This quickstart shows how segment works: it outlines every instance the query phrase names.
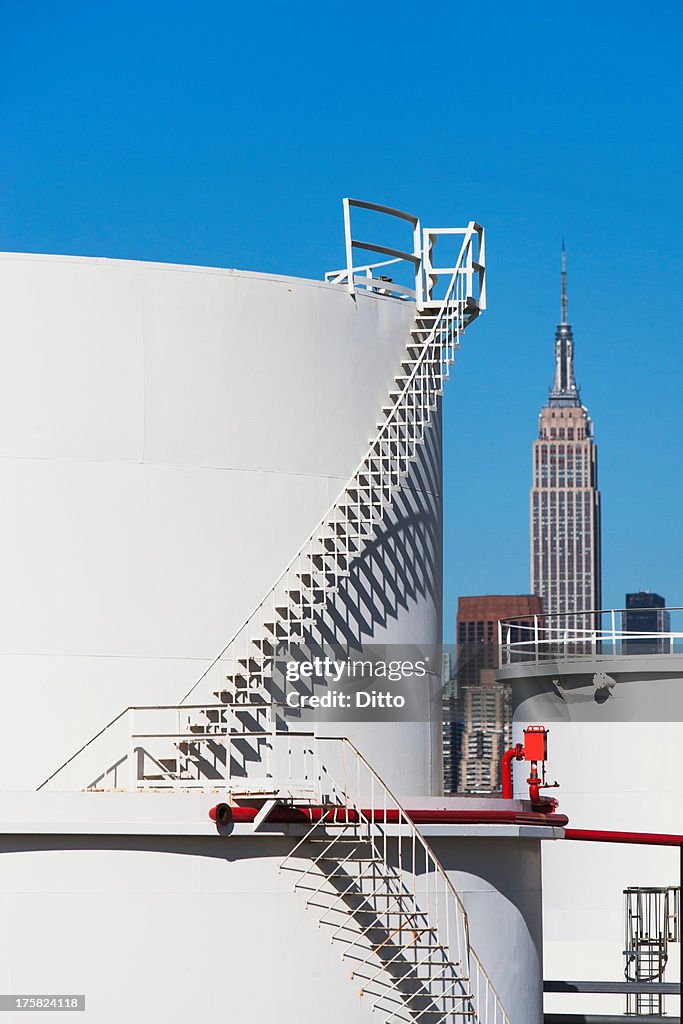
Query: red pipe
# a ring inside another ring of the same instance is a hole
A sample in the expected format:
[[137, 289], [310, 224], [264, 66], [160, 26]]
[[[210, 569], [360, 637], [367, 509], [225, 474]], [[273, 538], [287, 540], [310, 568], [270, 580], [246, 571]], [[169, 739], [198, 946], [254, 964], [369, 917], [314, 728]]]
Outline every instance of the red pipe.
[[[437, 809], [411, 809], [404, 812], [416, 824], [517, 824], [550, 825], [563, 828], [569, 821], [565, 815], [530, 811]], [[281, 805], [274, 808], [268, 818], [269, 823], [301, 823], [319, 821], [325, 816], [328, 823], [356, 823], [359, 819], [358, 812], [353, 809], [334, 807], [297, 807], [289, 805]], [[231, 806], [227, 804], [219, 804], [209, 811], [210, 818], [220, 824], [253, 822], [261, 808], [250, 806]], [[379, 824], [399, 824], [400, 818], [398, 809], [380, 810], [360, 809], [364, 818]]]
[[512, 748], [506, 751], [503, 756], [501, 762], [502, 788], [502, 795], [504, 799], [513, 799], [513, 783], [512, 764], [513, 760], [522, 758], [523, 754], [523, 749], [522, 745], [518, 743]]
[[683, 846], [683, 835], [671, 834], [649, 833], [618, 831], [586, 830], [577, 829], [565, 829], [565, 839], [586, 841], [668, 846]]
[[[540, 811], [472, 810], [452, 809], [454, 810], [409, 809], [404, 813], [416, 824], [514, 824], [551, 825], [564, 828], [569, 819], [563, 814], [544, 813]], [[398, 811], [388, 811], [386, 817], [387, 823], [398, 823]], [[380, 823], [384, 822], [384, 813], [375, 811], [373, 820]], [[364, 815], [370, 817], [371, 811], [363, 811]]]
[[[409, 809], [404, 813], [416, 824], [515, 824], [548, 825], [565, 829], [564, 838], [569, 840], [683, 847], [683, 835], [566, 828], [569, 818], [563, 814], [530, 811], [439, 809]], [[330, 824], [357, 823], [360, 814], [352, 808], [313, 806], [305, 807], [281, 805], [273, 808], [267, 820], [273, 823], [309, 823], [322, 820], [324, 816]], [[223, 803], [210, 809], [209, 817], [220, 825], [253, 822], [261, 808], [250, 806], [233, 806]], [[380, 824], [398, 824], [400, 819], [397, 809], [379, 810], [362, 809], [360, 813], [367, 820]]]
[[[328, 823], [355, 823], [360, 819], [357, 810], [338, 807], [308, 806], [302, 807], [284, 805], [274, 806], [268, 817], [268, 821], [274, 823], [302, 823], [320, 821], [324, 818]], [[252, 823], [261, 808], [249, 806], [233, 806], [226, 803], [220, 803], [209, 810], [209, 817], [218, 824], [241, 823]]]

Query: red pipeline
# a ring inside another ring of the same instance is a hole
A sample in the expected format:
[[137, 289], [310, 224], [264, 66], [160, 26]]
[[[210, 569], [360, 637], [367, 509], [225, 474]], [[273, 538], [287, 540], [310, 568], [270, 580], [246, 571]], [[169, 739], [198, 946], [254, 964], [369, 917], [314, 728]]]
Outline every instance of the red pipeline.
[[673, 834], [621, 831], [590, 830], [574, 829], [567, 828], [565, 832], [565, 838], [571, 840], [645, 845], [676, 846], [683, 847], [683, 835]]
[[[547, 825], [563, 828], [568, 822], [566, 815], [529, 811], [438, 809], [408, 809], [405, 813], [414, 824], [514, 824]], [[402, 819], [397, 809], [382, 810], [362, 808], [359, 812], [353, 809], [320, 806], [310, 807], [300, 807], [281, 805], [273, 808], [267, 819], [269, 823], [302, 823], [319, 821], [331, 824], [355, 824], [362, 818], [377, 824], [399, 824]], [[223, 803], [209, 810], [209, 817], [219, 825], [254, 822], [260, 808], [252, 806], [233, 806]]]

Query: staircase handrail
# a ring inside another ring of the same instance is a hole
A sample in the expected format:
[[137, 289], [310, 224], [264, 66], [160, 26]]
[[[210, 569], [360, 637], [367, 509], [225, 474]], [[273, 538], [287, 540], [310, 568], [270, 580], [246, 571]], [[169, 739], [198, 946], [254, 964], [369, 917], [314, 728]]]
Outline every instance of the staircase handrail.
[[[243, 703], [234, 705], [201, 703], [199, 704], [175, 704], [133, 705], [125, 707], [95, 734], [91, 737], [44, 780], [40, 785], [36, 787], [36, 792], [48, 786], [51, 781], [71, 764], [109, 730], [126, 716], [138, 712], [179, 711], [206, 710], [207, 708], [224, 711], [233, 709], [242, 711], [246, 709]], [[264, 709], [270, 705], [264, 704], [257, 706]]]
[[59, 774], [65, 769], [114, 725], [125, 716], [134, 711], [134, 707], [128, 706], [121, 711], [95, 734], [89, 738], [86, 742], [47, 777], [36, 789], [36, 792], [44, 788]]
[[[385, 795], [384, 802], [389, 799], [398, 813], [400, 826], [406, 826], [412, 839], [420, 844], [425, 860], [439, 877], [461, 916], [469, 963], [468, 968], [474, 965], [476, 977], [470, 976], [477, 988], [483, 985], [484, 993], [476, 993], [477, 1002], [484, 998], [487, 1008], [491, 999], [498, 1015], [491, 1020], [502, 1024], [511, 1023], [495, 987], [470, 942], [468, 914], [460, 897], [443, 866], [397, 797], [352, 741], [347, 737], [326, 737], [318, 736], [316, 742], [320, 744], [329, 743], [340, 743], [347, 747], [352, 755], [364, 768]], [[491, 1019], [487, 1016], [481, 1017], [477, 1008], [477, 1018], [484, 1024], [490, 1024]], [[324, 760], [319, 758], [320, 765], [324, 765]]]

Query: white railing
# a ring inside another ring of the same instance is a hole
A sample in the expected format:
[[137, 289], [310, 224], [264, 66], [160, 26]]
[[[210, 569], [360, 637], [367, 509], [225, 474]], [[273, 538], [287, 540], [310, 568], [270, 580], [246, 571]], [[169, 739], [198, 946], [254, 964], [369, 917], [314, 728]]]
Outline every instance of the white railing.
[[407, 299], [416, 300], [417, 296], [416, 290], [393, 280], [385, 273], [389, 268], [400, 267], [404, 261], [400, 258], [353, 267], [350, 274], [346, 268], [325, 273], [325, 282], [331, 284], [345, 284], [352, 283], [354, 292], [360, 289], [378, 294]]
[[129, 745], [129, 737], [131, 733], [131, 713], [133, 709], [129, 707], [122, 711], [87, 742], [36, 788], [39, 790], [46, 789], [65, 791], [77, 791], [85, 789], [96, 780], [102, 783], [102, 788], [113, 789], [128, 789], [130, 766], [128, 761]]
[[[519, 662], [541, 662], [556, 659], [568, 659], [590, 655], [604, 657], [683, 653], [683, 608], [629, 608], [621, 609], [593, 610], [562, 614], [521, 616], [508, 620], [500, 620], [498, 624], [498, 642], [501, 665]], [[680, 628], [671, 630], [672, 621]], [[647, 624], [650, 628], [636, 628]]]
[[[420, 306], [425, 298], [425, 281], [422, 252], [422, 232], [419, 218], [402, 210], [395, 210], [390, 207], [355, 199], [343, 199], [342, 203], [344, 214], [344, 247], [346, 254], [346, 266], [341, 270], [329, 270], [324, 277], [328, 284], [345, 285], [352, 296], [358, 289], [382, 295], [390, 295], [404, 299], [414, 299]], [[409, 222], [412, 235], [410, 250], [381, 245], [376, 242], [363, 242], [354, 238], [351, 226], [351, 209], [373, 211], [395, 220]], [[377, 263], [354, 264], [354, 253], [358, 250], [392, 257]], [[390, 269], [408, 275], [413, 287], [394, 281], [384, 272], [379, 275], [373, 271]]]
[[[440, 239], [450, 240], [467, 232], [462, 228], [421, 228], [420, 220], [410, 213], [374, 203], [347, 198], [343, 200], [346, 261], [346, 268], [325, 273], [325, 282], [333, 284], [344, 284], [353, 295], [358, 289], [415, 300], [418, 308], [437, 302], [436, 287], [440, 277], [450, 280], [456, 269], [457, 261], [451, 265], [435, 266], [432, 258], [434, 249]], [[412, 245], [410, 250], [397, 248], [353, 238], [351, 212], [353, 208], [367, 210], [407, 222], [412, 230]], [[476, 255], [470, 250], [470, 260], [461, 265], [461, 270], [467, 277], [467, 294], [478, 297], [479, 308], [483, 310], [486, 306], [485, 291], [485, 262], [483, 231], [480, 236], [480, 247]], [[391, 256], [391, 259], [369, 264], [354, 264], [354, 252], [358, 249]], [[409, 273], [411, 286], [395, 281], [385, 273], [390, 269]]]
[[270, 705], [213, 705], [161, 705], [128, 707], [45, 780], [38, 788], [53, 790], [83, 790], [206, 789], [213, 785], [224, 789], [243, 782], [255, 764], [260, 765], [254, 784], [273, 777], [310, 778], [304, 733], [291, 733], [292, 748], [288, 755], [281, 746], [278, 761], [273, 754], [273, 718]]

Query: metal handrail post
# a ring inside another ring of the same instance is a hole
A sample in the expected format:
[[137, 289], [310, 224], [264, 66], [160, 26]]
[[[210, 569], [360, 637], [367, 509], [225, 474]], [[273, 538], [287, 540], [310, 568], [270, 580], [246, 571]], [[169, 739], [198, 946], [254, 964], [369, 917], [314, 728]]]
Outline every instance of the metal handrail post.
[[415, 266], [415, 282], [416, 304], [418, 308], [422, 306], [424, 297], [424, 255], [422, 243], [420, 221], [417, 220], [413, 229], [413, 241], [414, 255], [420, 260]]
[[128, 746], [128, 762], [129, 766], [128, 775], [128, 791], [133, 792], [137, 791], [138, 759], [137, 751], [135, 750], [136, 720], [135, 709], [131, 709], [130, 714], [131, 714]]
[[344, 197], [343, 202], [344, 229], [345, 239], [345, 247], [347, 267], [347, 289], [351, 295], [355, 295], [355, 285], [353, 277], [353, 252], [351, 228], [349, 199]]
[[539, 632], [538, 615], [534, 613], [534, 653], [535, 661], [538, 662], [539, 658]]

